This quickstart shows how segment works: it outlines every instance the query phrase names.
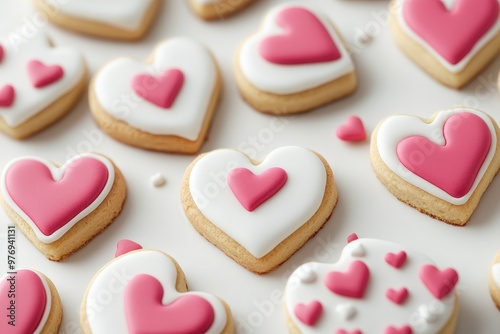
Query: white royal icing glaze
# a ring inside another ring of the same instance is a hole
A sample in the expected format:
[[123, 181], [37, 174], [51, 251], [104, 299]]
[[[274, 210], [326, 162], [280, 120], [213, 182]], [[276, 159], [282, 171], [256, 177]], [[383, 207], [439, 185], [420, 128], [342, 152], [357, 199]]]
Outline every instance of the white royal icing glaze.
[[[351, 330], [358, 329], [363, 333], [384, 333], [385, 327], [408, 325], [413, 328], [413, 334], [436, 334], [445, 326], [453, 313], [456, 295], [452, 293], [441, 301], [435, 298], [421, 281], [419, 277], [419, 271], [422, 265], [435, 264], [430, 259], [420, 253], [394, 243], [373, 239], [359, 239], [346, 245], [338, 261], [334, 264], [324, 263], [314, 263], [319, 280], [312, 284], [304, 284], [295, 276], [300, 267], [290, 276], [285, 291], [285, 297], [287, 312], [301, 333], [328, 334], [336, 333], [338, 329]], [[329, 271], [337, 271], [344, 272], [352, 262], [360, 259], [370, 268], [370, 279], [363, 299], [357, 299], [340, 296], [332, 292], [324, 285], [323, 278]], [[295, 316], [294, 307], [299, 303], [308, 303], [313, 300], [319, 300], [323, 306], [323, 313], [313, 328], [305, 325]], [[390, 266], [383, 259], [388, 252], [398, 252], [404, 249], [408, 253], [408, 259], [400, 270]], [[410, 295], [402, 305], [397, 305], [385, 297], [386, 290], [390, 288], [398, 289], [405, 286], [409, 291]], [[427, 322], [418, 311], [422, 305], [429, 307], [437, 317], [434, 322]], [[361, 259], [351, 256], [351, 250], [360, 243], [368, 250], [366, 256]], [[355, 311], [355, 315], [350, 318], [341, 313], [336, 312], [338, 305], [350, 304]]]
[[[2, 172], [1, 183], [1, 189], [2, 195], [8, 206], [14, 210], [26, 223], [28, 223], [39, 240], [44, 243], [51, 243], [59, 239], [77, 223], [97, 208], [105, 199], [109, 193], [114, 183], [115, 177], [115, 172], [112, 163], [107, 159], [100, 155], [89, 153], [85, 153], [68, 160], [62, 167], [57, 167], [50, 161], [37, 157], [26, 156], [15, 159], [9, 162]], [[51, 235], [47, 235], [43, 234], [30, 217], [14, 202], [6, 188], [6, 175], [10, 167], [15, 163], [22, 160], [36, 160], [46, 165], [50, 171], [54, 180], [56, 181], [62, 178], [67, 167], [70, 163], [76, 159], [89, 157], [101, 161], [106, 167], [108, 171], [108, 179], [102, 191], [92, 204], [82, 211], [66, 224]]]
[[[139, 274], [146, 274], [154, 277], [163, 285], [164, 292], [162, 303], [167, 306], [181, 296], [194, 295], [203, 298], [211, 304], [215, 313], [215, 318], [213, 324], [206, 334], [220, 334], [228, 321], [224, 306], [218, 298], [207, 293], [195, 292], [178, 292], [175, 288], [177, 276], [176, 267], [169, 257], [159, 251], [149, 250], [142, 250], [126, 254], [114, 260], [103, 268], [96, 276], [88, 290], [85, 311], [90, 329], [93, 334], [128, 333], [127, 323], [124, 308], [124, 290], [129, 281]], [[102, 294], [111, 295], [110, 300], [105, 303], [100, 302]]]
[[[439, 112], [432, 123], [428, 124], [424, 122], [419, 118], [415, 116], [405, 115], [398, 115], [392, 116], [383, 121], [379, 128], [377, 135], [377, 148], [380, 156], [389, 169], [404, 180], [429, 193], [436, 197], [455, 205], [461, 205], [467, 202], [483, 177], [496, 152], [497, 140], [495, 129], [489, 117], [485, 114], [477, 110], [463, 107], [464, 108], [456, 108]], [[455, 198], [426, 180], [420, 177], [409, 170], [401, 163], [397, 156], [396, 150], [398, 143], [409, 136], [421, 136], [425, 137], [438, 145], [444, 145], [445, 141], [442, 130], [445, 121], [453, 115], [462, 112], [474, 114], [484, 120], [490, 130], [491, 136], [491, 145], [487, 156], [469, 192], [461, 198]]]
[[[253, 165], [244, 154], [234, 150], [224, 149], [211, 152], [200, 159], [192, 169], [189, 180], [190, 192], [198, 208], [206, 218], [246, 249], [256, 258], [262, 258], [313, 216], [319, 208], [324, 196], [326, 181], [326, 171], [323, 163], [316, 154], [305, 148], [293, 146], [278, 148], [272, 152], [257, 166]], [[237, 167], [247, 168], [255, 174], [260, 174], [271, 167], [281, 167], [286, 171], [288, 178], [285, 185], [271, 198], [252, 212], [248, 212], [238, 201], [227, 184], [227, 173]]]
[[[500, 15], [492, 28], [479, 40], [471, 51], [457, 64], [451, 64], [431, 47], [424, 39], [417, 34], [409, 27], [404, 18], [403, 11], [403, 7], [405, 0], [397, 0], [396, 9], [396, 15], [399, 25], [408, 36], [419, 44], [436, 59], [437, 59], [442, 66], [452, 73], [460, 73], [478, 53], [500, 32]], [[457, 0], [441, 0], [445, 5], [448, 10], [451, 10]]]
[[[280, 95], [293, 94], [317, 87], [332, 81], [350, 73], [354, 72], [354, 65], [347, 50], [341, 41], [340, 37], [333, 27], [328, 17], [318, 9], [313, 6], [300, 3], [302, 4], [283, 4], [276, 7], [269, 12], [266, 16], [263, 24], [258, 32], [245, 41], [240, 50], [239, 60], [239, 64], [245, 78], [260, 90]], [[293, 65], [294, 66], [274, 64], [261, 57], [259, 51], [259, 45], [266, 37], [282, 33], [283, 29], [277, 24], [275, 19], [278, 14], [284, 10], [293, 7], [304, 8], [314, 13], [323, 24], [330, 34], [341, 54], [341, 58], [335, 61], [324, 63]]]
[[[94, 88], [97, 99], [103, 109], [115, 118], [123, 121], [133, 127], [149, 133], [160, 135], [176, 135], [191, 140], [196, 140], [203, 124], [208, 107], [213, 95], [217, 79], [217, 71], [215, 63], [208, 50], [198, 43], [189, 39], [177, 37], [168, 40], [160, 44], [155, 51], [153, 64], [144, 64], [129, 58], [119, 58], [104, 67], [96, 76]], [[180, 69], [184, 75], [184, 83], [172, 106], [167, 111], [143, 99], [133, 91], [131, 83], [133, 77], [139, 74], [158, 75], [171, 68]], [[131, 107], [124, 111], [121, 102], [124, 95], [132, 98], [133, 103]]]
[[127, 30], [137, 30], [141, 25], [144, 17], [155, 0], [88, 0], [83, 1], [79, 0], [45, 0], [43, 1], [55, 8], [63, 14], [87, 20], [101, 22], [116, 27]]
[[495, 263], [492, 267], [491, 271], [494, 281], [496, 285], [496, 286], [500, 288], [500, 263]]
[[[3, 42], [4, 56], [0, 66], [0, 88], [10, 84], [15, 90], [15, 98], [11, 107], [0, 107], [0, 117], [11, 127], [17, 127], [48, 107], [74, 88], [82, 79], [85, 72], [85, 64], [81, 53], [68, 47], [52, 47], [47, 35], [39, 31], [29, 42], [19, 45], [15, 45]], [[30, 60], [38, 60], [47, 65], [60, 65], [64, 71], [62, 78], [55, 82], [42, 88], [33, 87], [28, 77], [27, 65]]]

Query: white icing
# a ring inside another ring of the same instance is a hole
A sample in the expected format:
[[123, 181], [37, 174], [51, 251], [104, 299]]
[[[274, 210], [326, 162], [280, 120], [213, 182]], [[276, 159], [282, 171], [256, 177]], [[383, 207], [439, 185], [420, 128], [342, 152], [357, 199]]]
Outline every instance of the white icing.
[[356, 314], [357, 312], [355, 308], [352, 304], [348, 303], [346, 304], [341, 304], [337, 306], [336, 306], [335, 310], [341, 315], [343, 319], [348, 320], [352, 319]]
[[[284, 4], [276, 7], [267, 14], [260, 30], [246, 41], [240, 49], [239, 64], [242, 71], [247, 80], [260, 90], [271, 93], [282, 95], [297, 93], [323, 85], [350, 73], [354, 72], [354, 65], [347, 50], [341, 41], [341, 39], [333, 27], [328, 17], [318, 9], [310, 5], [302, 4]], [[341, 58], [335, 61], [311, 64], [291, 65], [280, 65], [269, 62], [260, 56], [259, 49], [260, 43], [267, 37], [278, 34], [283, 33], [283, 29], [276, 22], [277, 15], [284, 10], [293, 7], [304, 8], [314, 13], [323, 24], [330, 34], [341, 54]]]
[[297, 274], [299, 278], [302, 283], [310, 283], [314, 282], [317, 278], [317, 276], [314, 270], [314, 268], [308, 266], [304, 266], [301, 271], [297, 272]]
[[[405, 0], [397, 0], [396, 8], [396, 12], [398, 23], [402, 30], [411, 38], [419, 44], [436, 59], [437, 59], [442, 66], [452, 73], [460, 73], [479, 52], [500, 32], [500, 14], [496, 22], [484, 36], [477, 42], [473, 48], [461, 61], [456, 64], [451, 64], [431, 47], [426, 41], [411, 29], [404, 18], [403, 12], [403, 8]], [[446, 7], [451, 10], [456, 0], [442, 0]]]
[[100, 22], [126, 30], [132, 31], [138, 29], [141, 25], [146, 14], [155, 0], [108, 0], [104, 1], [100, 0], [67, 0], [63, 1], [59, 0], [43, 0], [49, 5], [55, 8], [63, 14], [87, 20]]
[[352, 251], [351, 255], [357, 257], [363, 257], [366, 253], [365, 249], [361, 243], [358, 243], [356, 247], [352, 249]]
[[495, 263], [492, 267], [491, 272], [495, 283], [498, 288], [500, 288], [500, 263]]
[[[176, 135], [191, 140], [197, 139], [205, 118], [205, 114], [212, 98], [217, 78], [217, 69], [209, 51], [200, 44], [187, 38], [172, 38], [160, 44], [156, 49], [154, 56], [154, 63], [146, 65], [129, 58], [119, 58], [104, 67], [97, 75], [95, 81], [95, 93], [101, 107], [112, 116], [127, 123], [131, 126], [150, 133], [160, 135]], [[159, 107], [138, 96], [133, 90], [131, 84], [133, 77], [140, 74], [161, 75], [165, 70], [176, 68], [182, 71], [184, 75], [184, 83], [172, 106], [167, 110]], [[131, 107], [124, 111], [122, 101], [124, 96], [132, 99]]]
[[[260, 165], [255, 166], [249, 161], [247, 156], [237, 151], [226, 149], [213, 151], [200, 159], [192, 169], [189, 181], [190, 191], [197, 206], [205, 217], [251, 253], [255, 258], [261, 258], [271, 251], [282, 241], [299, 228], [313, 216], [319, 208], [324, 196], [326, 181], [326, 172], [323, 163], [316, 154], [304, 148], [293, 146], [278, 148], [270, 153]], [[228, 172], [237, 167], [247, 168], [255, 174], [260, 174], [271, 167], [282, 167], [288, 175], [287, 183], [275, 195], [252, 212], [248, 212], [238, 201], [228, 186], [227, 181]]]
[[[59, 239], [77, 223], [97, 208], [105, 199], [109, 193], [114, 183], [115, 177], [115, 172], [112, 163], [107, 159], [100, 155], [90, 153], [86, 153], [77, 156], [67, 161], [62, 167], [57, 167], [50, 161], [37, 157], [21, 157], [13, 160], [4, 168], [1, 179], [1, 187], [2, 195], [8, 206], [14, 210], [32, 229], [39, 240], [44, 243], [51, 243]], [[50, 235], [43, 234], [29, 216], [14, 202], [6, 188], [6, 181], [5, 179], [8, 171], [12, 165], [21, 160], [35, 160], [40, 162], [47, 166], [51, 173], [54, 180], [57, 181], [63, 177], [65, 170], [73, 160], [81, 158], [92, 158], [98, 160], [104, 164], [108, 171], [108, 179], [102, 191], [96, 199], [85, 209], [78, 214], [65, 225]]]
[[[384, 241], [372, 239], [359, 239], [348, 244], [344, 249], [339, 260], [335, 264], [321, 263], [315, 263], [318, 280], [313, 284], [302, 284], [293, 273], [288, 281], [285, 291], [286, 308], [294, 323], [299, 329], [301, 333], [328, 334], [335, 333], [338, 329], [351, 330], [358, 329], [364, 333], [384, 333], [385, 327], [408, 325], [413, 328], [413, 334], [437, 334], [444, 327], [452, 315], [456, 298], [453, 292], [441, 301], [434, 298], [419, 278], [419, 271], [421, 266], [434, 263], [430, 259], [418, 252], [409, 250], [399, 245]], [[370, 269], [370, 279], [363, 299], [357, 299], [340, 296], [330, 291], [325, 285], [323, 279], [328, 272], [333, 271], [344, 272], [353, 261], [360, 260], [351, 255], [351, 250], [361, 242], [368, 251], [366, 255], [362, 260]], [[295, 315], [294, 308], [298, 303], [307, 303], [313, 300], [319, 300], [323, 306], [323, 313], [314, 327], [305, 326]], [[398, 252], [403, 249], [408, 253], [408, 259], [401, 269], [393, 268], [383, 260], [387, 252]], [[397, 305], [385, 297], [386, 290], [390, 288], [398, 289], [404, 286], [409, 290], [410, 296], [402, 305]], [[434, 322], [423, 322], [418, 311], [422, 305], [426, 305], [433, 309], [437, 317]], [[338, 312], [338, 305], [351, 304], [356, 311], [355, 317], [347, 318]]]
[[[39, 32], [27, 43], [19, 45], [3, 44], [4, 56], [0, 66], [0, 88], [9, 85], [13, 86], [15, 91], [15, 98], [13, 104], [9, 107], [0, 107], [0, 117], [11, 127], [17, 127], [52, 104], [75, 87], [81, 81], [85, 71], [85, 64], [82, 55], [76, 50], [65, 47], [52, 47], [47, 36], [43, 32]], [[63, 68], [64, 74], [62, 78], [51, 84], [41, 88], [33, 87], [29, 78], [27, 70], [27, 63], [32, 60], [38, 60], [47, 66], [58, 65]]]
[[[439, 112], [433, 122], [429, 124], [425, 123], [419, 118], [415, 116], [405, 115], [400, 115], [392, 116], [383, 121], [379, 128], [377, 135], [377, 147], [380, 157], [389, 168], [397, 175], [406, 181], [427, 192], [443, 200], [455, 205], [461, 205], [467, 202], [483, 177], [496, 152], [497, 140], [495, 129], [489, 117], [485, 114], [477, 110], [466, 108], [455, 108], [448, 110]], [[410, 136], [422, 136], [439, 145], [444, 145], [445, 141], [442, 130], [445, 121], [455, 114], [464, 112], [473, 114], [484, 120], [490, 130], [491, 136], [491, 144], [489, 152], [469, 192], [462, 197], [456, 198], [422, 178], [412, 172], [403, 165], [398, 158], [396, 149], [399, 142]]]
[[[141, 274], [145, 274], [155, 277], [161, 284], [164, 290], [162, 301], [164, 305], [170, 304], [181, 296], [192, 295], [199, 296], [210, 303], [215, 313], [214, 322], [206, 334], [220, 334], [228, 321], [224, 306], [218, 298], [207, 293], [195, 292], [178, 292], [175, 288], [177, 273], [176, 267], [169, 257], [160, 252], [151, 250], [142, 250], [128, 254], [116, 259], [107, 265], [97, 274], [88, 290], [85, 310], [91, 332], [92, 334], [128, 333], [124, 304], [124, 290], [129, 281], [134, 277]], [[102, 295], [111, 296], [102, 303]]]

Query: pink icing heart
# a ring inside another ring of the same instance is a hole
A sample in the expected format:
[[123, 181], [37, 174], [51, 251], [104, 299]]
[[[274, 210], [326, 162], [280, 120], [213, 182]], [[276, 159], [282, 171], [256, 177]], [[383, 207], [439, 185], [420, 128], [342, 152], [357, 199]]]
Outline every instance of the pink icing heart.
[[237, 168], [231, 171], [227, 177], [227, 181], [231, 190], [240, 203], [247, 211], [251, 212], [275, 195], [286, 183], [288, 177], [286, 171], [281, 168], [274, 167], [276, 168], [271, 168], [258, 175], [253, 174], [251, 171], [245, 168]]
[[335, 334], [364, 334], [359, 330], [347, 331], [342, 329], [335, 331]]
[[175, 101], [184, 83], [184, 75], [182, 71], [178, 69], [171, 69], [166, 71], [161, 75], [156, 77], [151, 75], [145, 74], [136, 75], [132, 80], [131, 84], [134, 92], [146, 100], [155, 105], [162, 108], [167, 109], [171, 107]]
[[347, 243], [349, 243], [358, 239], [358, 238], [357, 234], [353, 233], [349, 235], [348, 235], [347, 239]]
[[[7, 275], [5, 280], [0, 281], [0, 306], [3, 313], [0, 323], [0, 333], [19, 334], [33, 333], [39, 325], [45, 311], [47, 300], [46, 290], [39, 276], [34, 272], [30, 270], [19, 270], [16, 275]], [[15, 311], [16, 317], [15, 326], [8, 325], [9, 318], [5, 315], [9, 314], [9, 309], [11, 301], [15, 301]], [[8, 279], [15, 276], [15, 285], [16, 297], [12, 299], [8, 297], [11, 283]]]
[[333, 271], [326, 274], [324, 278], [324, 283], [327, 288], [334, 293], [343, 296], [353, 298], [363, 298], [369, 281], [370, 275], [369, 269], [364, 262], [357, 260], [351, 263], [346, 272], [337, 272]]
[[438, 145], [426, 138], [419, 136], [411, 136], [401, 141], [397, 146], [397, 155], [402, 164], [412, 172], [422, 178], [456, 198], [462, 197], [470, 191], [489, 151], [491, 143], [491, 133], [486, 123], [479, 117], [473, 114], [464, 112], [452, 115], [444, 124], [443, 131], [445, 146]]
[[0, 45], [0, 64], [3, 60], [4, 56], [5, 53], [2, 45]]
[[404, 2], [403, 13], [404, 18], [410, 28], [433, 48], [439, 54], [451, 64], [456, 64], [466, 57], [478, 42], [494, 25], [499, 15], [499, 5], [497, 0], [457, 0], [452, 9], [449, 11], [441, 0], [408, 0]]
[[94, 202], [103, 190], [107, 182], [109, 174], [107, 167], [99, 160], [88, 157], [83, 157], [70, 162], [66, 167], [60, 180], [55, 180], [50, 170], [43, 162], [32, 159], [24, 159], [14, 162], [7, 171], [5, 177], [5, 184], [7, 191], [12, 199], [19, 207], [34, 223], [44, 235], [49, 236], [61, 228]]
[[189, 333], [190, 334], [201, 334], [206, 333], [213, 323], [215, 318], [215, 313], [210, 303], [201, 297], [193, 295], [187, 295], [179, 298], [167, 305], [162, 305], [162, 300], [164, 292], [162, 285], [157, 279], [149, 275], [142, 274], [134, 277], [128, 284], [125, 289], [124, 297], [125, 305], [125, 311], [129, 333], [134, 334], [152, 333], [173, 334]]
[[115, 253], [115, 258], [130, 252], [137, 250], [142, 249], [141, 245], [130, 240], [120, 240], [117, 245], [117, 249]]
[[294, 7], [285, 9], [277, 15], [276, 20], [277, 24], [285, 30], [285, 33], [268, 37], [262, 41], [259, 47], [259, 53], [263, 58], [272, 63], [284, 65], [295, 65], [334, 61], [340, 59], [341, 55], [335, 43], [327, 30], [321, 21], [311, 12], [303, 8]]
[[407, 325], [405, 325], [403, 326], [398, 328], [391, 326], [387, 327], [385, 331], [384, 330], [384, 334], [412, 334], [413, 332], [412, 328]]
[[336, 133], [338, 138], [344, 141], [362, 141], [366, 139], [366, 134], [364, 126], [361, 119], [356, 116], [351, 116], [347, 119], [346, 123], [337, 128]]
[[323, 311], [323, 307], [321, 303], [315, 300], [307, 304], [303, 304], [301, 303], [296, 305], [294, 310], [295, 314], [300, 321], [306, 325], [310, 326], [314, 326], [320, 317]]
[[27, 65], [27, 69], [30, 80], [32, 84], [35, 88], [41, 88], [47, 86], [60, 80], [64, 76], [64, 71], [62, 67], [58, 65], [54, 65], [48, 66], [37, 60], [30, 60]]
[[401, 251], [397, 253], [388, 252], [385, 256], [385, 261], [390, 265], [398, 269], [402, 267], [406, 261], [407, 257], [407, 255], [405, 251]]
[[15, 91], [12, 85], [4, 85], [0, 90], [0, 107], [9, 107], [13, 104], [15, 97]]
[[441, 271], [433, 265], [425, 265], [421, 267], [419, 272], [419, 276], [422, 281], [432, 295], [438, 299], [443, 299], [451, 293], [455, 287], [458, 281], [458, 273], [454, 269], [450, 268], [445, 269]]
[[391, 288], [386, 291], [386, 297], [390, 300], [396, 304], [400, 305], [404, 303], [408, 297], [409, 293], [407, 289], [403, 287], [398, 290], [395, 290]]

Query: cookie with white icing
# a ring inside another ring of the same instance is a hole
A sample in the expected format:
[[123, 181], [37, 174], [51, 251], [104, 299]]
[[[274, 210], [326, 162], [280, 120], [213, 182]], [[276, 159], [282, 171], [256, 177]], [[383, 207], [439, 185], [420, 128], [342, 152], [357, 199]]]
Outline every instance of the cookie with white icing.
[[201, 18], [205, 20], [213, 20], [222, 19], [226, 17], [230, 16], [242, 10], [246, 7], [254, 2], [256, 0], [189, 0], [189, 3], [194, 12]]
[[289, 258], [323, 227], [330, 217], [337, 202], [337, 192], [332, 171], [327, 161], [318, 154], [302, 147], [290, 146], [276, 149], [261, 161], [255, 161], [239, 151], [228, 149], [217, 150], [201, 155], [190, 164], [185, 173], [181, 187], [181, 198], [186, 215], [196, 230], [209, 241], [238, 263], [249, 270], [261, 274], [266, 273], [276, 268]]
[[245, 40], [236, 53], [234, 67], [237, 82], [242, 96], [253, 108], [262, 112], [273, 114], [293, 114], [311, 110], [351, 94], [356, 89], [356, 78], [354, 65], [348, 51], [326, 12], [308, 4], [282, 4], [272, 9], [265, 17], [259, 31]]
[[287, 325], [291, 333], [316, 334], [364, 334], [373, 333], [396, 334], [450, 334], [454, 332], [458, 315], [458, 298], [455, 292], [455, 287], [458, 281], [458, 274], [454, 269], [437, 267], [432, 260], [418, 252], [394, 243], [373, 239], [359, 239], [351, 242], [344, 248], [339, 260], [334, 264], [313, 262], [302, 265], [289, 277], [284, 294], [284, 306]]
[[453, 88], [460, 88], [468, 83], [485, 68], [487, 64], [493, 60], [500, 50], [500, 0], [393, 0], [391, 6], [391, 22], [393, 34], [396, 42], [401, 49], [407, 56], [438, 81]]
[[55, 46], [45, 33], [38, 32], [26, 44], [0, 43], [0, 131], [16, 139], [22, 139], [30, 136], [44, 129], [61, 118], [73, 108], [85, 90], [87, 78], [87, 71], [83, 57], [80, 52], [68, 47]]
[[490, 270], [489, 277], [489, 290], [492, 298], [496, 306], [500, 309], [500, 252], [498, 253], [497, 253], [494, 259]]
[[39, 272], [28, 269], [18, 269], [16, 273], [3, 275], [0, 279], [0, 306], [5, 314], [0, 322], [0, 332], [12, 334], [50, 334], [58, 332], [62, 319], [62, 305], [56, 288], [49, 278]]
[[91, 110], [98, 125], [112, 137], [127, 144], [146, 149], [168, 152], [192, 154], [198, 152], [206, 138], [216, 109], [221, 90], [221, 79], [217, 63], [209, 51], [199, 43], [187, 38], [179, 37], [164, 41], [157, 46], [147, 63], [143, 63], [129, 58], [119, 58], [106, 65], [97, 73], [92, 81], [89, 95]]
[[496, 123], [491, 117], [475, 109], [462, 107], [439, 112], [429, 119], [422, 119], [414, 116], [404, 115], [391, 116], [380, 123], [372, 134], [371, 149], [371, 160], [372, 166], [379, 180], [401, 201], [436, 219], [455, 225], [463, 225], [467, 223], [478, 204], [482, 196], [500, 168], [499, 143], [500, 132]]
[[148, 31], [155, 20], [163, 1], [161, 0], [108, 0], [104, 1], [96, 0], [89, 0], [83, 1], [73, 0], [69, 1], [51, 0], [33, 0], [35, 6], [39, 9], [46, 13], [47, 19], [52, 23], [66, 29], [93, 36], [121, 40], [137, 40], [142, 38]]
[[[234, 334], [234, 324], [229, 306], [222, 300], [208, 293], [188, 291], [186, 277], [177, 262], [170, 256], [160, 251], [143, 249], [140, 245], [124, 239], [119, 243], [116, 258], [107, 264], [94, 276], [87, 289], [81, 305], [80, 317], [83, 334], [135, 333], [172, 333], [207, 334]], [[112, 296], [102, 303], [104, 295]]]
[[61, 166], [41, 158], [33, 157], [23, 157], [13, 160], [4, 168], [1, 181], [1, 203], [6, 212], [21, 231], [49, 260], [61, 261], [85, 245], [106, 228], [120, 213], [126, 197], [126, 184], [121, 172], [110, 159], [98, 154], [88, 153], [74, 157]]

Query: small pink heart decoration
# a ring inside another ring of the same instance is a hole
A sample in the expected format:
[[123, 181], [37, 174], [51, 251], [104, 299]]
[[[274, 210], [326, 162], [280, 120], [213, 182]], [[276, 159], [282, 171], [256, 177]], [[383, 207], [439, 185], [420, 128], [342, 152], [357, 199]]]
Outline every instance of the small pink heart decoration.
[[2, 45], [0, 45], [0, 63], [2, 62], [4, 57], [5, 53], [4, 49]]
[[15, 97], [15, 91], [13, 86], [9, 85], [6, 85], [1, 88], [0, 89], [0, 107], [4, 107], [5, 108], [9, 107], [13, 104]]
[[355, 233], [351, 233], [353, 234], [348, 235], [347, 239], [347, 243], [351, 243], [353, 241], [357, 240], [358, 238], [357, 234]]
[[324, 278], [324, 283], [327, 288], [334, 293], [343, 296], [353, 298], [363, 298], [369, 281], [370, 275], [369, 269], [364, 262], [357, 260], [352, 262], [345, 272], [339, 272], [333, 271], [326, 274]]
[[452, 292], [456, 285], [458, 281], [458, 273], [454, 269], [450, 268], [445, 269], [441, 271], [433, 265], [425, 265], [421, 267], [419, 272], [419, 276], [421, 280], [434, 297], [441, 300], [447, 296]]
[[413, 332], [412, 328], [407, 325], [405, 325], [403, 326], [398, 328], [391, 326], [387, 327], [384, 333], [385, 334], [413, 334]]
[[147, 74], [141, 74], [134, 77], [131, 84], [135, 93], [151, 103], [161, 108], [167, 109], [171, 107], [175, 101], [184, 83], [184, 75], [182, 71], [178, 69], [171, 69], [166, 71], [161, 76], [154, 76]]
[[32, 84], [35, 88], [42, 88], [58, 81], [63, 77], [64, 71], [62, 67], [58, 65], [52, 65], [48, 66], [37, 60], [30, 60], [27, 65], [27, 69], [30, 80]]
[[391, 289], [391, 288], [386, 291], [386, 297], [390, 300], [396, 304], [400, 305], [404, 303], [408, 297], [409, 295], [408, 289], [403, 287], [398, 290]]
[[318, 301], [313, 301], [305, 305], [301, 303], [296, 305], [294, 310], [297, 317], [300, 321], [306, 325], [310, 326], [314, 326], [320, 317], [323, 311], [323, 305]]
[[407, 259], [407, 255], [405, 251], [401, 251], [397, 253], [388, 252], [385, 256], [385, 260], [387, 263], [395, 268], [399, 269], [403, 266]]
[[347, 331], [342, 329], [335, 331], [335, 334], [364, 334], [359, 330]]
[[361, 119], [356, 116], [350, 116], [345, 123], [337, 128], [336, 133], [338, 138], [344, 141], [348, 141], [353, 142], [358, 141], [362, 141], [366, 139], [366, 134], [364, 126]]
[[130, 240], [120, 240], [117, 245], [117, 248], [115, 254], [115, 258], [130, 252], [137, 250], [142, 249], [141, 245]]

